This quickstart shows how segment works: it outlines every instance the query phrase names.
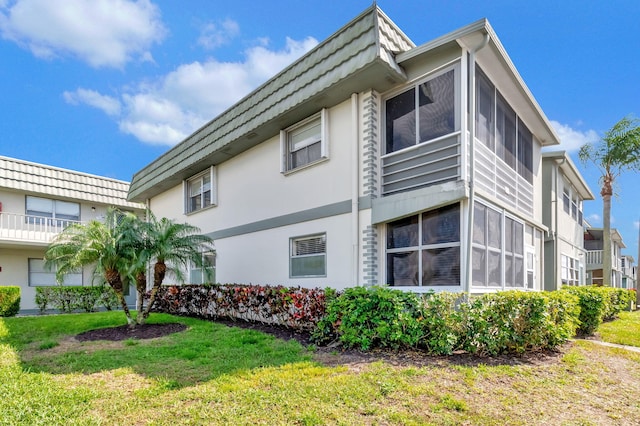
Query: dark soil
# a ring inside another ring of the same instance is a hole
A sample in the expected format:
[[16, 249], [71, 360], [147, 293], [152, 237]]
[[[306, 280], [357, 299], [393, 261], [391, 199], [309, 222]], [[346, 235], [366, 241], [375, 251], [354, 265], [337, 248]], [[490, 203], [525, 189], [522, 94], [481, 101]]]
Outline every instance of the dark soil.
[[[507, 355], [492, 357], [481, 357], [463, 352], [456, 353], [449, 356], [435, 356], [429, 355], [423, 351], [413, 350], [398, 351], [379, 349], [365, 352], [352, 349], [345, 349], [337, 345], [320, 346], [314, 347], [313, 356], [315, 360], [326, 365], [364, 364], [377, 361], [384, 361], [393, 365], [404, 366], [451, 365], [510, 365], [529, 364], [538, 365], [558, 362], [572, 343], [568, 343], [557, 351], [531, 352], [521, 356]], [[119, 341], [131, 338], [136, 339], [148, 339], [160, 337], [185, 330], [186, 326], [178, 322], [168, 324], [147, 324], [130, 329], [127, 325], [117, 327], [93, 330], [77, 335], [76, 339], [80, 341], [106, 340], [111, 341]], [[313, 342], [309, 333], [300, 332], [284, 327], [238, 320], [236, 321], [219, 319], [214, 322], [231, 327], [239, 327], [263, 332], [284, 340], [295, 340], [305, 347], [313, 347]]]
[[177, 323], [172, 323], [168, 324], [147, 324], [141, 325], [131, 328], [127, 325], [109, 328], [91, 330], [77, 335], [76, 338], [79, 341], [93, 341], [97, 340], [116, 341], [120, 341], [128, 339], [148, 339], [161, 337], [170, 334], [182, 331], [188, 327], [183, 324]]

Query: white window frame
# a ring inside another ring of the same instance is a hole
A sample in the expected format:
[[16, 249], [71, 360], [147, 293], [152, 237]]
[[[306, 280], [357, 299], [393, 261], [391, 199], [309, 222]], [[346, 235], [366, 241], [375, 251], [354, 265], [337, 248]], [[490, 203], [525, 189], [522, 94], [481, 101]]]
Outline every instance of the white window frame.
[[[316, 234], [294, 237], [290, 238], [289, 247], [289, 278], [321, 278], [327, 276], [327, 237], [325, 232]], [[294, 275], [293, 266], [293, 262], [297, 259], [308, 258], [310, 257], [323, 257], [324, 261], [324, 274], [318, 274]], [[296, 254], [296, 246], [297, 242], [307, 240], [316, 239], [320, 237], [323, 241], [324, 247], [324, 252], [318, 252], [306, 254]]]
[[[460, 131], [461, 124], [460, 113], [460, 95], [461, 90], [460, 83], [460, 64], [454, 64], [456, 65], [440, 68], [421, 78], [410, 85], [402, 88], [401, 90], [395, 90], [385, 95], [382, 101], [383, 109], [381, 117], [384, 121], [383, 128], [382, 146], [383, 156], [388, 156], [415, 148], [417, 146], [448, 137]], [[453, 87], [454, 93], [453, 97], [454, 105], [454, 128], [452, 132], [433, 138], [423, 140], [420, 134], [419, 97], [418, 92], [421, 86], [452, 71], [453, 73]], [[414, 143], [408, 146], [391, 151], [387, 150], [387, 127], [386, 123], [387, 117], [387, 102], [412, 90], [414, 91], [413, 97], [414, 107], [413, 112], [415, 119], [415, 138]]]
[[[458, 241], [428, 244], [423, 242], [423, 215], [430, 211], [424, 211], [409, 217], [417, 217], [417, 245], [392, 248], [387, 248], [388, 244], [388, 230], [391, 224], [397, 221], [392, 221], [385, 225], [385, 240], [384, 264], [385, 282], [395, 288], [406, 290], [413, 290], [418, 292], [431, 289], [441, 291], [460, 291], [462, 276], [462, 270], [461, 243], [463, 226], [462, 221], [462, 207], [459, 202], [443, 206], [434, 210], [451, 207], [458, 204]], [[459, 253], [459, 280], [457, 284], [443, 285], [430, 285], [423, 282], [424, 267], [423, 262], [423, 252], [438, 249], [457, 249]], [[390, 281], [387, 275], [388, 271], [388, 254], [417, 253], [418, 271], [417, 269], [418, 281], [416, 285], [407, 285], [389, 284]]]
[[[484, 260], [485, 263], [484, 268], [485, 277], [484, 284], [479, 284], [473, 285], [473, 278], [472, 280], [472, 289], [483, 289], [498, 290], [507, 289], [528, 290], [535, 289], [535, 272], [534, 275], [534, 284], [533, 288], [527, 286], [527, 272], [531, 270], [527, 268], [527, 253], [533, 248], [526, 243], [526, 232], [527, 224], [516, 217], [509, 214], [506, 210], [498, 208], [487, 203], [476, 201], [476, 205], [483, 206], [487, 212], [491, 210], [500, 216], [500, 249], [490, 245], [487, 237], [488, 233], [488, 222], [485, 218], [484, 231], [485, 235], [484, 239], [484, 243], [473, 242], [474, 251], [482, 251], [486, 252]], [[521, 234], [520, 241], [522, 244], [521, 253], [517, 253], [513, 245], [511, 253], [506, 251], [506, 229], [507, 218], [512, 221], [521, 225]], [[506, 255], [519, 259], [523, 262], [521, 278], [522, 285], [507, 285], [506, 276]], [[499, 254], [500, 264], [500, 285], [497, 286], [488, 284], [489, 270], [489, 253]], [[470, 268], [472, 266], [475, 259], [471, 259]], [[535, 251], [534, 253], [534, 268], [535, 266]]]
[[[190, 266], [189, 275], [189, 283], [193, 284], [216, 283], [216, 250], [209, 250], [201, 253], [203, 267], [201, 268], [191, 262]], [[206, 259], [211, 258], [211, 263], [207, 265]], [[197, 280], [192, 279], [195, 275], [195, 273], [199, 275]], [[207, 269], [209, 270], [209, 274], [207, 274]]]
[[581, 264], [579, 260], [575, 258], [562, 254], [561, 255], [561, 281], [563, 285], [577, 286], [580, 285], [580, 280]]
[[[30, 223], [38, 225], [44, 225], [46, 224], [50, 226], [66, 227], [71, 223], [76, 223], [80, 221], [81, 209], [80, 203], [69, 201], [27, 195], [25, 198], [25, 210], [27, 223]], [[51, 207], [50, 211], [38, 210], [29, 209], [29, 200], [37, 201], [38, 200], [48, 202], [50, 203]], [[77, 207], [77, 215], [66, 215], [59, 212], [60, 207], [63, 203]]]
[[[44, 268], [44, 260], [40, 258], [28, 258], [28, 263], [27, 267], [28, 271], [28, 287], [51, 287], [60, 285], [56, 280], [56, 267], [49, 271]], [[83, 286], [83, 272], [81, 269], [79, 272], [66, 274], [61, 285], [68, 286]]]
[[[206, 209], [217, 206], [217, 190], [216, 167], [212, 166], [205, 170], [183, 181], [183, 188], [184, 210], [185, 214], [188, 215], [199, 212]], [[193, 184], [196, 183], [200, 184], [200, 192], [199, 194], [201, 198], [200, 207], [196, 209], [191, 210], [191, 189]], [[210, 197], [209, 204], [204, 205], [204, 193], [201, 188], [204, 186], [203, 180], [207, 175], [210, 180]]]
[[[329, 123], [328, 110], [324, 107], [321, 111], [285, 129], [280, 131], [280, 143], [281, 159], [280, 172], [286, 175], [296, 171], [301, 170], [329, 159]], [[291, 157], [293, 152], [306, 148], [318, 142], [317, 140], [311, 140], [303, 142], [301, 146], [296, 150], [292, 152], [291, 145], [291, 135], [298, 131], [301, 131], [314, 126], [319, 122], [320, 128], [320, 158], [312, 160], [306, 163], [293, 168]]]

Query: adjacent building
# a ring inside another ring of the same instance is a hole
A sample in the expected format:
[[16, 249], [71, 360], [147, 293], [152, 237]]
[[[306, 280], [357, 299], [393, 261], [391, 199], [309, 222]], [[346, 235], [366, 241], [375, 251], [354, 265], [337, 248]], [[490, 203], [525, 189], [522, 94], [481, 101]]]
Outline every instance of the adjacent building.
[[[331, 287], [384, 284], [415, 291], [444, 290], [477, 293], [506, 289], [543, 290], [543, 255], [548, 225], [544, 224], [542, 147], [559, 144], [558, 136], [516, 69], [488, 21], [484, 19], [418, 46], [374, 4], [321, 44], [133, 176], [128, 200], [146, 204], [156, 215], [195, 225], [215, 239], [215, 251], [203, 254], [215, 264], [216, 281]], [[561, 261], [563, 248], [558, 246], [557, 258]], [[580, 193], [581, 200], [589, 196], [588, 190]]]
[[[102, 218], [109, 206], [114, 206], [126, 211], [143, 212], [143, 204], [126, 201], [129, 183], [117, 180], [0, 156], [0, 285], [17, 285], [21, 287], [21, 311], [36, 310], [35, 295], [36, 287], [57, 285], [54, 272], [44, 269], [43, 255], [53, 237], [70, 224]], [[93, 285], [93, 275], [90, 267], [75, 274], [66, 275], [65, 285]], [[129, 297], [131, 304], [136, 299], [133, 293]]]
[[[603, 277], [603, 228], [597, 228], [587, 227], [584, 233], [584, 246], [586, 250], [586, 257], [587, 271], [586, 284], [602, 285], [606, 283]], [[620, 234], [615, 228], [611, 228], [612, 274], [611, 278], [607, 284], [613, 287], [622, 287], [623, 267], [623, 260], [622, 249], [626, 247]]]
[[547, 152], [542, 154], [542, 181], [544, 189], [543, 194], [543, 222], [550, 231], [546, 234], [544, 246], [544, 290], [558, 290], [562, 285], [584, 285], [586, 281], [586, 252], [584, 244], [584, 234], [583, 201], [594, 199], [594, 195], [591, 191], [567, 153], [563, 151]]

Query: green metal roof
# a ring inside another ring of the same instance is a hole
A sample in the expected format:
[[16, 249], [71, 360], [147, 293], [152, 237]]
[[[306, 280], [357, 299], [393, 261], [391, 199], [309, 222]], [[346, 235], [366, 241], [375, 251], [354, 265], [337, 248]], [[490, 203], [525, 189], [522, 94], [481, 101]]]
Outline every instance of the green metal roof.
[[316, 112], [322, 108], [332, 106], [348, 98], [351, 94], [370, 89], [384, 91], [406, 80], [406, 76], [394, 59], [396, 54], [412, 49], [415, 45], [375, 4], [294, 63], [134, 175], [129, 192], [129, 201], [144, 201], [172, 187], [209, 166], [218, 164], [278, 134], [280, 130]]

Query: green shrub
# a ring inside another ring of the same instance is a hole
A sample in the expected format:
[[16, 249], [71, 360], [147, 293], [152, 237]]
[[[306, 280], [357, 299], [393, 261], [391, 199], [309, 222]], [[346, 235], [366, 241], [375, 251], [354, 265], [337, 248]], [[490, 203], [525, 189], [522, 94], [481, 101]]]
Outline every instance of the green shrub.
[[19, 312], [20, 306], [20, 294], [21, 294], [19, 286], [0, 286], [0, 317], [4, 317], [15, 316]]
[[573, 286], [564, 286], [561, 290], [577, 296], [579, 299], [579, 305], [580, 309], [578, 333], [584, 335], [590, 335], [594, 333], [597, 328], [602, 322], [609, 307], [610, 301], [606, 294], [606, 290], [602, 291], [606, 287], [584, 286], [577, 287]]
[[35, 302], [42, 314], [50, 307], [65, 313], [69, 313], [78, 310], [82, 310], [86, 312], [94, 312], [99, 304], [101, 304], [109, 309], [114, 306], [111, 300], [115, 300], [115, 306], [117, 306], [117, 299], [112, 289], [108, 286], [54, 286], [50, 287], [40, 287], [36, 288]]
[[340, 296], [330, 300], [326, 308], [326, 315], [319, 323], [313, 334], [314, 339], [320, 343], [336, 338], [346, 347], [367, 350], [375, 346], [392, 348], [407, 347], [416, 347], [424, 337], [423, 331], [418, 320], [420, 312], [420, 302], [418, 297], [414, 294], [385, 287], [353, 287], [345, 290]]
[[463, 328], [461, 311], [456, 308], [463, 296], [459, 293], [440, 292], [438, 293], [430, 293], [423, 296], [421, 302], [421, 314], [418, 319], [423, 334], [422, 339], [419, 343], [419, 346], [424, 348], [428, 353], [435, 355], [449, 355], [460, 346], [460, 339]]

